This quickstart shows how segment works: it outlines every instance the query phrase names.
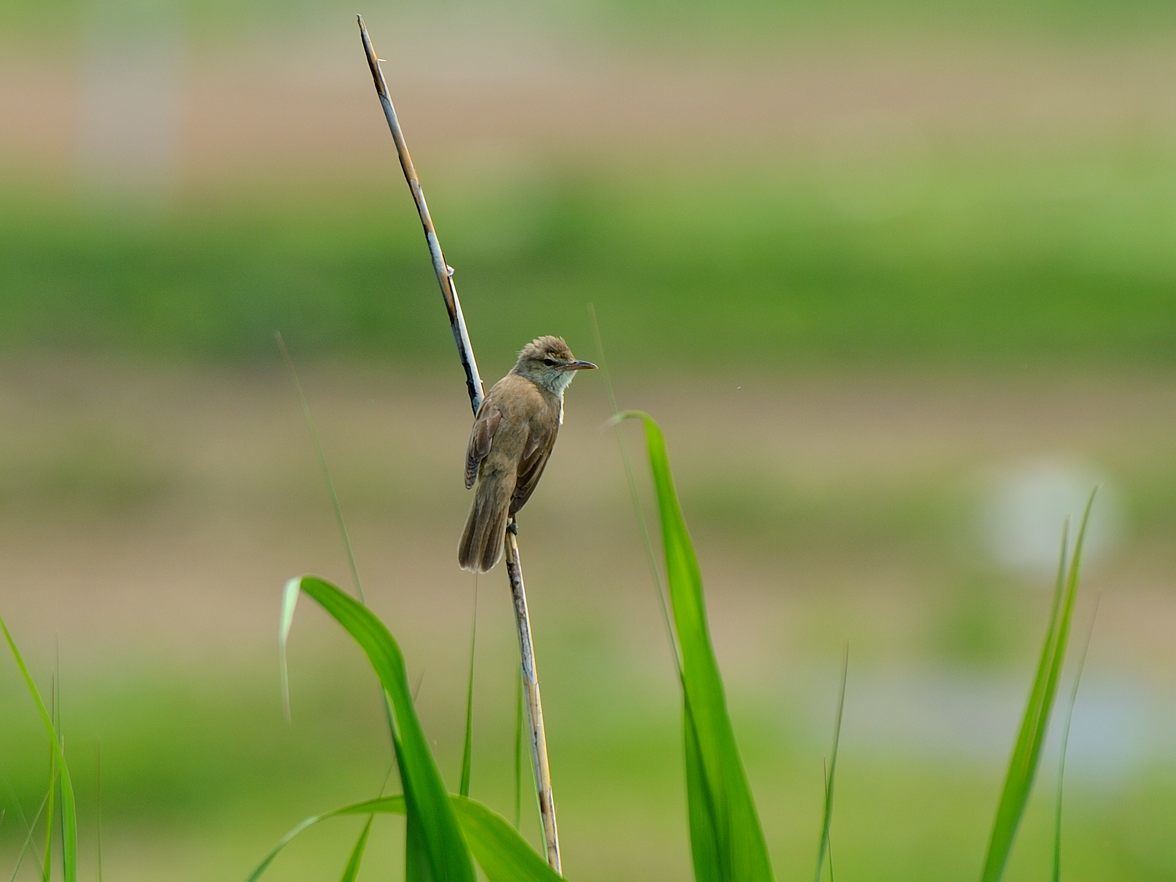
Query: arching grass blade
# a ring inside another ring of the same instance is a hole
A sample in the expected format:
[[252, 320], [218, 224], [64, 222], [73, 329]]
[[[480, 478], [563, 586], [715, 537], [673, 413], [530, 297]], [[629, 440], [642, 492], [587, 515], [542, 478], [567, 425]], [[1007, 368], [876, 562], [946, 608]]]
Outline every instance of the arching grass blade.
[[370, 833], [374, 820], [374, 815], [369, 815], [351, 852], [348, 861], [341, 878], [341, 882], [356, 882]]
[[[402, 654], [392, 635], [374, 614], [348, 594], [326, 581], [310, 576], [292, 580], [287, 584], [280, 639], [284, 667], [289, 628], [299, 592], [314, 600], [344, 628], [366, 654], [389, 699], [394, 715], [395, 731], [394, 746], [407, 806], [408, 836], [418, 835], [427, 868], [427, 877], [440, 882], [475, 882], [472, 860], [415, 710]], [[411, 871], [415, 862], [408, 861]]]
[[1053, 882], [1061, 882], [1061, 849], [1063, 792], [1068, 746], [1074, 710], [1098, 611], [1098, 600], [1097, 596], [1085, 636], [1068, 702], [1065, 724], [1063, 730], [1060, 752], [1055, 808], [1054, 831], [1054, 841], [1052, 878]]
[[[451, 807], [472, 853], [490, 882], [556, 882], [561, 879], [506, 820], [482, 804], [461, 796], [449, 796]], [[305, 831], [326, 820], [349, 816], [386, 814], [403, 815], [407, 809], [404, 796], [389, 796], [361, 802], [305, 819], [284, 835], [248, 878], [246, 882], [258, 882], [264, 872], [283, 849]]]
[[[5, 622], [0, 617], [0, 627], [25, 684], [27, 690], [34, 702], [46, 731], [52, 754], [52, 760], [57, 766], [58, 783], [55, 789], [60, 798], [63, 873], [65, 882], [76, 882], [78, 862], [77, 857], [77, 844], [78, 840], [76, 802], [72, 781], [57, 728], [28, 668]], [[47, 823], [51, 830], [53, 823], [53, 813], [51, 809], [47, 815]], [[43, 870], [49, 873], [49, 863], [47, 859]]]
[[764, 882], [772, 877], [765, 840], [728, 714], [723, 684], [709, 633], [700, 571], [672, 478], [663, 434], [654, 420], [645, 413], [630, 411], [618, 415], [619, 419], [639, 419], [643, 422], [662, 531], [664, 557], [674, 633], [678, 646], [684, 704], [684, 734], [688, 807], [696, 879], [708, 882]]
[[475, 587], [473, 610], [473, 620], [471, 628], [470, 653], [467, 680], [466, 713], [461, 772], [459, 790], [460, 795], [468, 797], [470, 792], [472, 756], [474, 682], [476, 650], [478, 599], [476, 580]]
[[1079, 580], [1081, 557], [1094, 498], [1093, 492], [1083, 512], [1072, 555], [1067, 563], [1067, 543], [1064, 531], [1058, 573], [1049, 621], [1038, 666], [1006, 775], [981, 876], [982, 882], [998, 882], [1003, 876], [1021, 818], [1027, 803], [1043, 746], [1065, 653]]
[[[833, 806], [833, 797], [835, 776], [843, 718], [848, 672], [848, 648], [844, 660], [834, 730], [834, 734], [830, 759], [824, 778], [824, 794], [821, 831], [816, 868], [814, 878], [815, 882], [820, 882], [824, 862], [830, 847], [830, 831]], [[832, 880], [832, 858], [829, 854], [830, 876]]]

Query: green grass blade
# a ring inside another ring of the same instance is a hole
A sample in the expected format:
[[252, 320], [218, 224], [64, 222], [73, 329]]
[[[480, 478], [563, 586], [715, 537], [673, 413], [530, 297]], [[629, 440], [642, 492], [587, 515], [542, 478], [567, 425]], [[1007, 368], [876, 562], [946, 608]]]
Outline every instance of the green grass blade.
[[[36, 706], [50, 743], [53, 759], [57, 766], [58, 784], [55, 789], [60, 796], [63, 868], [65, 882], [77, 882], [77, 820], [75, 795], [71, 777], [57, 729], [47, 708], [4, 620], [0, 617], [0, 627], [29, 693]], [[49, 811], [47, 822], [51, 829], [53, 823], [53, 812]], [[44, 870], [48, 872], [50, 862], [46, 861]]]
[[312, 441], [323, 481], [328, 493], [336, 523], [344, 548], [350, 572], [357, 596], [363, 602], [365, 598], [355, 554], [336, 489], [316, 425], [313, 419], [309, 403], [293, 360], [281, 332], [276, 332], [275, 342], [292, 379], [300, 404], [305, 425]]
[[505, 819], [482, 804], [467, 798], [455, 797], [453, 803], [473, 854], [490, 882], [554, 882], [562, 877], [547, 864], [545, 858], [539, 855]]
[[470, 786], [472, 759], [474, 681], [475, 666], [478, 600], [477, 583], [475, 578], [475, 586], [473, 610], [473, 622], [471, 628], [470, 655], [467, 682], [466, 712], [462, 763], [459, 790], [460, 795], [468, 797], [470, 792]]
[[1079, 580], [1082, 552], [1094, 498], [1093, 492], [1083, 513], [1072, 556], [1066, 566], [1066, 542], [1063, 536], [1062, 555], [1050, 617], [1039, 663], [1006, 775], [981, 876], [982, 882], [998, 882], [1003, 876], [1020, 821], [1027, 803], [1044, 742], [1064, 658]]
[[41, 868], [42, 882], [51, 882], [51, 877], [53, 836], [57, 818], [56, 795], [59, 783], [58, 770], [56, 755], [51, 751], [50, 756], [49, 787], [47, 792], [46, 819], [46, 825]]
[[437, 882], [430, 859], [428, 846], [421, 829], [421, 825], [414, 819], [414, 815], [410, 813], [406, 817], [406, 872], [405, 876], [406, 882]]
[[704, 765], [695, 725], [688, 705], [684, 700], [683, 717], [683, 728], [688, 817], [691, 840], [691, 854], [696, 882], [718, 882], [725, 877], [718, 834], [717, 810], [713, 802], [713, 795], [706, 783]]
[[717, 879], [726, 882], [758, 882], [772, 878], [766, 844], [729, 717], [722, 680], [709, 634], [700, 571], [672, 478], [662, 432], [654, 420], [646, 414], [631, 411], [620, 414], [619, 419], [640, 419], [643, 423], [662, 530], [666, 575], [673, 623], [681, 661], [681, 680], [685, 704], [687, 791], [696, 874], [702, 868], [700, 879]]
[[374, 815], [369, 815], [351, 852], [343, 873], [341, 877], [341, 882], [356, 882], [370, 833], [374, 820]]
[[[325, 487], [328, 493], [337, 528], [343, 545], [356, 595], [361, 602], [366, 602], [355, 553], [336, 488], [307, 398], [298, 373], [282, 335], [279, 331], [275, 336], [277, 346], [290, 375], [299, 400], [305, 425], [310, 436]], [[394, 750], [396, 738], [393, 714], [386, 695], [382, 693], [386, 718]], [[283, 693], [287, 718], [289, 718], [288, 689], [283, 681]], [[289, 627], [283, 623], [284, 633]]]
[[404, 796], [390, 796], [368, 801], [307, 818], [297, 824], [281, 837], [275, 845], [264, 857], [247, 878], [246, 882], [257, 882], [285, 847], [305, 831], [326, 820], [347, 815], [370, 814], [405, 814]]
[[513, 777], [514, 789], [514, 828], [519, 828], [521, 824], [521, 817], [523, 774], [524, 713], [523, 696], [523, 686], [521, 676], [516, 675], [515, 680], [516, 685], [514, 755], [514, 773]]
[[415, 830], [425, 851], [429, 877], [440, 882], [474, 881], [475, 875], [469, 850], [459, 829], [455, 815], [413, 704], [403, 657], [392, 635], [373, 613], [341, 589], [314, 576], [289, 581], [286, 588], [288, 614], [283, 614], [284, 630], [281, 637], [284, 658], [294, 603], [291, 596], [300, 592], [312, 598], [345, 629], [365, 653], [388, 697], [394, 713], [396, 758], [407, 803], [407, 821], [410, 839]]
[[102, 781], [101, 772], [102, 768], [100, 743], [96, 755], [96, 806], [97, 872], [97, 882], [104, 882], [103, 857], [102, 844], [103, 840], [102, 817]]
[[[25, 830], [25, 839], [17, 853], [14, 867], [9, 882], [15, 882], [26, 855], [33, 854], [33, 843], [36, 833], [36, 828], [45, 812], [52, 794], [56, 786], [56, 777], [51, 777], [49, 786], [31, 821], [26, 818], [14, 793], [5, 780], [5, 786], [18, 819]], [[4, 815], [0, 812], [0, 822], [4, 821]]]
[[[829, 870], [829, 882], [835, 882], [834, 875], [834, 865], [831, 838], [828, 834], [826, 837], [826, 848]], [[832, 785], [829, 771], [826, 767], [824, 770], [825, 776], [825, 785], [827, 789], [831, 789]]]
[[1069, 697], [1066, 718], [1061, 742], [1055, 808], [1054, 841], [1052, 876], [1053, 882], [1061, 882], [1061, 848], [1062, 826], [1063, 792], [1067, 753], [1073, 714], [1098, 611], [1098, 597], [1092, 612], [1083, 644]]
[[[821, 831], [816, 868], [814, 878], [815, 882], [820, 882], [824, 862], [830, 847], [830, 831], [833, 806], [833, 792], [842, 726], [848, 673], [848, 648], [844, 660], [835, 723], [831, 755], [824, 782], [824, 794]], [[829, 857], [830, 877], [832, 880], [832, 858], [830, 853]]]
[[[670, 646], [674, 654], [675, 663], [681, 673], [681, 661], [679, 657], [671, 619], [666, 589], [658, 569], [656, 556], [645, 513], [640, 502], [634, 471], [622, 434], [617, 432], [617, 441], [631, 502], [639, 529], [652, 582], [656, 592]], [[613, 415], [610, 419], [614, 422], [622, 419], [606, 358], [603, 338], [594, 304], [589, 304], [589, 311], [596, 347], [596, 356]]]
[[284, 715], [288, 721], [291, 717], [290, 689], [288, 667], [288, 639], [292, 628], [294, 616], [301, 591], [292, 589], [288, 582], [283, 592], [279, 616], [279, 644], [280, 686]]
[[[454, 795], [448, 798], [470, 849], [490, 882], [555, 882], [561, 878], [506, 820], [482, 804], [464, 797]], [[404, 796], [390, 796], [361, 802], [305, 819], [284, 835], [248, 878], [246, 882], [258, 882], [264, 872], [283, 849], [305, 831], [326, 820], [346, 816], [388, 814], [403, 815], [407, 810]]]

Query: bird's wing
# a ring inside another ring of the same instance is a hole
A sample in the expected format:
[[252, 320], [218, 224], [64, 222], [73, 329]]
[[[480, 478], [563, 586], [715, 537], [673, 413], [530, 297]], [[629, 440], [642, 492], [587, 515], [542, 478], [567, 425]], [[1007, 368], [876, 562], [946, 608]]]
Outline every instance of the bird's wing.
[[502, 412], [492, 400], [484, 399], [472, 428], [465, 462], [465, 488], [470, 489], [475, 482], [481, 463], [489, 453], [494, 436], [502, 420]]
[[512, 515], [523, 507], [533, 492], [541, 476], [548, 461], [554, 445], [558, 429], [558, 424], [535, 431], [533, 426], [519, 463], [517, 483], [512, 497], [511, 510]]

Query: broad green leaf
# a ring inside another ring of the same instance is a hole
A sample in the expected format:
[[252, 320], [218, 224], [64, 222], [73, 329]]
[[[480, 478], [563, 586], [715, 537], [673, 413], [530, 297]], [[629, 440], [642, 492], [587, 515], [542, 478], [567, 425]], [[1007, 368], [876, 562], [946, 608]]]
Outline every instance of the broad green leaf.
[[405, 862], [406, 872], [406, 882], [437, 882], [432, 867], [428, 847], [423, 835], [420, 824], [412, 812], [406, 816]]
[[[0, 626], [26, 687], [36, 706], [51, 746], [52, 760], [57, 766], [58, 784], [56, 789], [60, 796], [63, 871], [65, 882], [77, 882], [77, 844], [78, 840], [76, 802], [72, 781], [57, 728], [23, 659], [4, 621], [0, 617]], [[53, 823], [53, 812], [51, 808], [47, 815], [47, 823], [51, 830]], [[50, 864], [46, 859], [43, 872], [48, 873]]]
[[716, 812], [712, 800], [712, 794], [706, 783], [702, 757], [695, 728], [688, 706], [684, 702], [683, 725], [686, 787], [692, 858], [696, 880], [719, 880], [724, 878], [716, 829]]
[[482, 804], [467, 798], [453, 797], [453, 803], [473, 854], [490, 882], [555, 882], [562, 877], [546, 863], [545, 858], [539, 855], [505, 819]]
[[632, 411], [619, 414], [618, 419], [639, 419], [643, 422], [662, 532], [667, 584], [680, 664], [685, 707], [684, 718], [689, 813], [696, 878], [708, 882], [767, 882], [772, 876], [765, 840], [728, 714], [722, 680], [710, 638], [700, 571], [672, 478], [662, 432], [654, 420], [646, 414]]
[[444, 882], [474, 882], [475, 876], [471, 857], [414, 707], [403, 657], [392, 635], [377, 617], [359, 602], [335, 586], [315, 577], [290, 580], [286, 587], [286, 607], [290, 611], [283, 615], [280, 639], [284, 667], [289, 627], [299, 591], [312, 598], [345, 629], [366, 654], [388, 697], [394, 719], [396, 757], [407, 806], [408, 836], [418, 835], [425, 866], [416, 868], [414, 861], [408, 861], [411, 882], [421, 879]]
[[[470, 849], [490, 882], [556, 882], [561, 879], [506, 820], [483, 805], [467, 798], [451, 795], [449, 799]], [[284, 835], [248, 878], [247, 882], [256, 882], [281, 851], [301, 833], [326, 820], [346, 816], [388, 814], [403, 815], [406, 809], [404, 796], [391, 796], [361, 802], [305, 819]]]
[[982, 882], [998, 882], [1003, 876], [1021, 818], [1027, 803], [1044, 742], [1062, 668], [1079, 580], [1081, 557], [1094, 497], [1093, 492], [1083, 513], [1072, 556], [1067, 563], [1067, 539], [1064, 531], [1058, 572], [1049, 620], [1039, 662], [1006, 775], [981, 876]]

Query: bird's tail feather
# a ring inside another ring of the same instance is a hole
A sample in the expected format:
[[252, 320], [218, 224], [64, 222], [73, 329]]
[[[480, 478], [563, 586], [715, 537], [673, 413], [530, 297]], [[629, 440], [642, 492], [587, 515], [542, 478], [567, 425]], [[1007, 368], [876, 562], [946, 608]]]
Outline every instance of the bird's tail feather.
[[489, 572], [502, 557], [509, 509], [510, 493], [497, 482], [484, 480], [479, 482], [473, 504], [460, 542], [458, 558], [462, 569], [477, 572]]

